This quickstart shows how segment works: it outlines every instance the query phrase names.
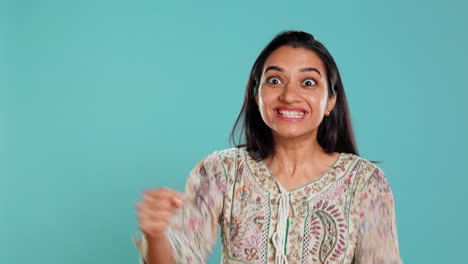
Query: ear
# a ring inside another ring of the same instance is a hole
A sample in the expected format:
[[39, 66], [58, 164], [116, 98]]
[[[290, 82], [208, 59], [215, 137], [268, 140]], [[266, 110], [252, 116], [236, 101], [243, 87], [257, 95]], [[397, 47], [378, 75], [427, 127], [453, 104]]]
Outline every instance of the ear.
[[334, 107], [336, 103], [337, 96], [336, 93], [335, 94], [328, 98], [327, 103], [326, 112], [331, 112]]

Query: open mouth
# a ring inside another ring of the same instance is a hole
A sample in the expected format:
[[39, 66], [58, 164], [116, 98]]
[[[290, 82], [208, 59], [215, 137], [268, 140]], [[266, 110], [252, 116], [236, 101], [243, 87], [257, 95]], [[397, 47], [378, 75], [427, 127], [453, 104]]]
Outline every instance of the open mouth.
[[305, 114], [305, 112], [301, 111], [292, 111], [280, 109], [276, 109], [277, 114], [278, 114], [285, 117], [290, 118], [302, 118]]

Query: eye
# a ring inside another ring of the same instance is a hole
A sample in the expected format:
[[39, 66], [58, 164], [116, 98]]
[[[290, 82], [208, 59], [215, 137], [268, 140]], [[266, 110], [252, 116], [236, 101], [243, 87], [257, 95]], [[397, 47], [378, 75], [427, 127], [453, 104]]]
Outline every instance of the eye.
[[304, 79], [303, 85], [308, 86], [316, 85], [316, 82], [312, 79], [306, 79], [305, 81]]
[[271, 84], [280, 84], [281, 82], [281, 80], [279, 78], [275, 77], [270, 77], [272, 78], [268, 78], [267, 82]]

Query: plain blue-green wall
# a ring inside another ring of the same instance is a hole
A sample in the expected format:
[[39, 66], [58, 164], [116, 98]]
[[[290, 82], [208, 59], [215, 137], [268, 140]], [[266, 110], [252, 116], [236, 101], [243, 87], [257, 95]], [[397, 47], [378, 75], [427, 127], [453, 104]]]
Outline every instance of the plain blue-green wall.
[[[130, 238], [138, 229], [135, 205], [144, 189], [166, 186], [182, 190], [188, 173], [198, 161], [213, 151], [229, 147], [228, 135], [240, 109], [250, 68], [262, 48], [281, 30], [300, 29], [316, 35], [332, 53], [339, 67], [348, 97], [361, 156], [368, 159], [381, 160], [395, 196], [400, 252], [405, 263], [461, 263], [465, 260], [468, 208], [468, 154], [467, 82], [468, 40], [468, 5], [466, 1], [205, 1], [166, 2], [158, 1], [11, 1], [0, 4], [0, 174], [0, 263], [137, 263], [137, 252]], [[218, 245], [209, 263], [219, 263], [220, 249]]]

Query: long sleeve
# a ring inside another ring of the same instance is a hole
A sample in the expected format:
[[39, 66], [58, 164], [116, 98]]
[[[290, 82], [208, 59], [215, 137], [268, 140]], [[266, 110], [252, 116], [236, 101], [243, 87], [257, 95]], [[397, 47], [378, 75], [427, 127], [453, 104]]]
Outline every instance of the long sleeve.
[[[191, 264], [206, 263], [208, 258], [212, 251], [217, 239], [218, 220], [222, 211], [226, 184], [226, 177], [220, 156], [218, 151], [215, 151], [198, 163], [190, 173], [186, 184], [184, 196], [185, 199], [184, 206], [177, 211], [171, 219], [171, 224], [166, 230], [166, 235], [172, 246], [175, 263], [180, 264]], [[145, 263], [143, 257], [146, 253], [147, 248], [147, 244], [143, 236], [141, 240], [135, 242], [140, 252], [140, 263]]]
[[359, 210], [360, 223], [358, 240], [353, 263], [358, 264], [398, 264], [402, 263], [399, 251], [394, 202], [393, 194], [384, 172], [381, 168], [377, 167], [376, 168], [364, 186], [358, 194], [360, 203]]
[[138, 255], [139, 260], [139, 264], [146, 264], [145, 258], [147, 251], [147, 242], [145, 236], [141, 233], [138, 234], [133, 236], [133, 241], [139, 252], [139, 257]]

